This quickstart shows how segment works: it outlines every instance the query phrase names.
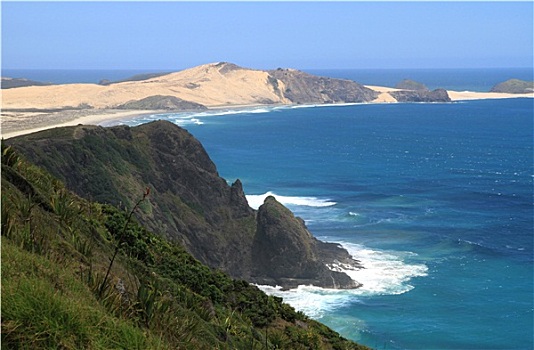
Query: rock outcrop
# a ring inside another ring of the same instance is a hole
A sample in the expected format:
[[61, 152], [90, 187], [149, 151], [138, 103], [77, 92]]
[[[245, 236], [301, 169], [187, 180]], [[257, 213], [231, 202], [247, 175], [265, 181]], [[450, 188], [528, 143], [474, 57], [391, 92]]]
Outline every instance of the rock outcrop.
[[287, 287], [296, 287], [301, 284], [310, 285], [319, 285], [330, 288], [355, 288], [360, 286], [344, 273], [331, 270], [326, 266], [336, 264], [341, 260], [353, 268], [361, 268], [358, 262], [350, 257], [348, 252], [336, 245], [318, 241], [307, 229], [303, 221], [295, 217], [290, 211], [271, 196], [266, 198], [264, 203], [259, 209], [257, 216], [257, 228], [252, 249], [253, 258], [253, 264], [251, 280], [256, 283], [262, 284], [279, 285]]
[[184, 100], [173, 96], [168, 96], [157, 95], [151, 96], [138, 100], [134, 101], [130, 101], [124, 104], [120, 105], [116, 107], [117, 109], [142, 110], [157, 110], [180, 111], [198, 111], [207, 110], [207, 106], [193, 102]]
[[534, 92], [534, 81], [527, 81], [516, 79], [511, 79], [504, 82], [497, 84], [491, 88], [490, 92], [509, 93], [517, 94], [530, 93]]
[[42, 166], [65, 183], [67, 187], [81, 196], [97, 201], [131, 208], [147, 187], [151, 189], [150, 200], [136, 212], [137, 219], [150, 229], [184, 245], [193, 256], [210, 267], [223, 270], [233, 277], [291, 288], [303, 283], [332, 288], [355, 288], [359, 285], [344, 273], [332, 271], [326, 266], [341, 262], [359, 269], [357, 262], [343, 249], [337, 245], [321, 242], [312, 237], [301, 220], [295, 218], [290, 211], [270, 197], [257, 212], [249, 207], [240, 180], [230, 186], [218, 173], [216, 167], [199, 141], [185, 130], [169, 122], [158, 121], [131, 128], [126, 126], [107, 128], [95, 126], [78, 126], [52, 129], [6, 140], [7, 144], [12, 145], [38, 166]]
[[399, 102], [452, 102], [446, 90], [442, 89], [434, 89], [436, 90], [428, 91], [421, 90], [415, 91], [406, 90], [392, 91], [388, 93], [393, 97]]

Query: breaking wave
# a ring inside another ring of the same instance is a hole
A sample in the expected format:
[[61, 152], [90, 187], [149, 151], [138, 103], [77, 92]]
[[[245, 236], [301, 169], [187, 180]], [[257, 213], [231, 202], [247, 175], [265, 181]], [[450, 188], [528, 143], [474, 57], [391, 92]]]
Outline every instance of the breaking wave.
[[339, 242], [355, 259], [359, 260], [364, 268], [356, 270], [347, 270], [340, 266], [334, 266], [330, 269], [345, 272], [352, 278], [362, 284], [361, 288], [350, 290], [342, 290], [328, 289], [312, 286], [301, 285], [298, 288], [284, 291], [281, 287], [263, 286], [257, 286], [268, 294], [279, 296], [296, 309], [303, 312], [313, 318], [319, 318], [324, 315], [351, 303], [365, 303], [364, 298], [369, 296], [384, 295], [396, 295], [408, 292], [414, 288], [410, 282], [413, 278], [427, 276], [429, 268], [424, 264], [408, 262], [409, 258], [415, 257], [416, 253], [396, 251], [384, 251], [372, 249], [358, 244]]
[[297, 206], [320, 207], [327, 207], [336, 205], [337, 203], [332, 201], [329, 199], [323, 199], [315, 197], [297, 196], [285, 196], [279, 195], [270, 191], [263, 194], [257, 195], [246, 195], [246, 197], [250, 207], [257, 209], [260, 207], [268, 196], [272, 196], [276, 198], [277, 201], [286, 206], [296, 205]]

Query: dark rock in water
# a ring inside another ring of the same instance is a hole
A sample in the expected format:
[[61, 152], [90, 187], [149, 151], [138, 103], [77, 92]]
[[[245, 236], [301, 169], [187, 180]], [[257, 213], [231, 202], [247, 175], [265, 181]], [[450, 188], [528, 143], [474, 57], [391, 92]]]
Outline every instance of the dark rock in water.
[[516, 79], [511, 79], [504, 82], [497, 84], [491, 88], [490, 92], [511, 93], [523, 94], [524, 93], [530, 93], [534, 92], [534, 81], [527, 81]]
[[115, 108], [119, 109], [150, 110], [164, 110], [197, 111], [207, 110], [206, 106], [194, 102], [188, 101], [172, 96], [153, 95], [139, 100], [134, 101], [130, 101], [124, 104], [120, 105]]
[[423, 91], [429, 91], [429, 89], [423, 84], [422, 83], [407, 79], [404, 79], [395, 86], [396, 89], [406, 90]]
[[261, 284], [279, 285], [287, 287], [296, 287], [301, 284], [308, 284], [330, 288], [355, 288], [360, 286], [344, 273], [331, 270], [326, 266], [343, 260], [354, 268], [360, 267], [357, 261], [351, 259], [349, 254], [343, 249], [337, 245], [321, 242], [312, 236], [303, 223], [273, 197], [267, 197], [264, 203], [259, 209], [257, 217], [257, 228], [252, 250], [253, 258], [253, 274], [251, 279], [255, 282]]
[[437, 90], [427, 91], [420, 90], [418, 91], [410, 91], [406, 90], [398, 91], [393, 91], [389, 94], [394, 97], [398, 102], [452, 102], [446, 90], [442, 89], [435, 89]]
[[68, 188], [84, 197], [101, 202], [131, 208], [148, 186], [151, 190], [147, 203], [135, 212], [137, 219], [153, 232], [159, 233], [183, 244], [193, 256], [210, 267], [223, 270], [233, 277], [261, 283], [277, 284], [289, 289], [303, 283], [334, 288], [354, 288], [359, 285], [344, 273], [328, 269], [326, 265], [346, 264], [358, 269], [359, 265], [344, 249], [334, 244], [320, 242], [311, 236], [301, 221], [273, 198], [268, 199], [258, 212], [249, 207], [240, 181], [236, 180], [231, 186], [222, 178], [200, 142], [185, 130], [167, 121], [158, 121], [131, 128], [126, 126], [108, 128], [81, 125], [47, 130], [6, 140], [6, 144], [12, 145], [34, 163], [45, 168], [65, 183]]
[[296, 70], [294, 69], [279, 69], [267, 71], [274, 79], [270, 81], [275, 91], [279, 91], [279, 87], [275, 80], [282, 81], [286, 88], [280, 93], [294, 103], [301, 104], [334, 103], [354, 103], [369, 102], [378, 97], [379, 93], [367, 88], [362, 85], [350, 80], [337, 79], [317, 76]]

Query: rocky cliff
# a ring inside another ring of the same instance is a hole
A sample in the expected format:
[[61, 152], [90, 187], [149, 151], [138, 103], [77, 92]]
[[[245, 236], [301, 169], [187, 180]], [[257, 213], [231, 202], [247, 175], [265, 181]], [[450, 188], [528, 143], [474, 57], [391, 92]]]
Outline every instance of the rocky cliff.
[[332, 271], [325, 266], [345, 262], [357, 269], [359, 265], [340, 246], [320, 242], [313, 238], [301, 221], [271, 197], [257, 212], [249, 207], [239, 179], [231, 186], [218, 175], [216, 167], [200, 143], [188, 132], [169, 122], [159, 121], [132, 128], [124, 126], [109, 128], [81, 125], [74, 127], [58, 128], [6, 140], [33, 162], [45, 168], [61, 180], [73, 191], [86, 198], [130, 208], [147, 186], [151, 189], [150, 200], [138, 212], [138, 219], [150, 229], [183, 244], [192, 255], [212, 268], [222, 269], [233, 277], [285, 287], [293, 287], [302, 283], [312, 283], [318, 286], [340, 288], [354, 288], [359, 285], [343, 273]]
[[285, 97], [294, 103], [301, 104], [334, 103], [354, 103], [369, 102], [375, 99], [378, 95], [378, 93], [351, 80], [337, 79], [312, 75], [304, 72], [292, 69], [280, 69], [267, 71], [272, 78], [272, 84], [278, 84], [279, 81], [283, 83], [284, 88], [281, 92]]
[[398, 101], [396, 102], [452, 102], [446, 90], [442, 89], [436, 89], [431, 91], [421, 90], [406, 90], [392, 91], [388, 93]]

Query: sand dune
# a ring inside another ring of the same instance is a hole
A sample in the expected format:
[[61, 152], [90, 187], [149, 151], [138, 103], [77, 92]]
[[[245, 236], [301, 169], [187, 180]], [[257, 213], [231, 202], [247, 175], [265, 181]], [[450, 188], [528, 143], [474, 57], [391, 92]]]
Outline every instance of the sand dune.
[[[79, 123], [94, 124], [113, 119], [148, 113], [149, 111], [125, 111], [115, 109], [124, 103], [156, 95], [173, 96], [184, 100], [198, 103], [210, 108], [226, 108], [270, 104], [292, 104], [281, 92], [287, 90], [282, 80], [274, 79], [265, 71], [242, 68], [230, 63], [212, 63], [141, 81], [128, 81], [105, 86], [94, 84], [71, 84], [22, 87], [2, 90], [2, 137], [9, 137], [57, 126], [74, 125]], [[520, 94], [469, 92], [447, 91], [452, 101], [480, 99], [503, 98], [534, 97], [534, 93]], [[400, 90], [392, 88], [377, 86], [365, 86], [379, 93], [371, 103], [394, 103], [398, 101], [389, 93]]]
[[290, 101], [276, 93], [273, 86], [268, 82], [269, 74], [264, 71], [235, 68], [231, 64], [208, 64], [202, 66], [146, 80], [126, 82], [103, 86], [95, 84], [70, 84], [47, 86], [35, 86], [3, 90], [2, 109], [48, 109], [72, 107], [88, 105], [94, 108], [114, 108], [129, 101], [142, 99], [150, 96], [159, 95], [175, 96], [184, 100], [199, 103], [209, 107], [213, 107], [225, 105], [242, 105], [262, 103], [269, 101], [273, 103], [290, 103]]
[[[242, 68], [229, 63], [212, 63], [142, 81], [132, 81], [113, 84], [105, 86], [94, 84], [69, 84], [45, 86], [33, 86], [2, 90], [2, 109], [59, 109], [85, 107], [89, 106], [98, 109], [111, 109], [130, 101], [137, 100], [156, 95], [164, 95], [177, 97], [187, 101], [195, 102], [210, 107], [274, 103], [279, 104], [287, 104], [292, 103], [279, 92], [285, 90], [284, 82], [277, 80], [276, 90], [268, 72]], [[452, 100], [460, 100], [496, 98], [533, 97], [534, 94], [516, 94], [448, 91]], [[377, 86], [365, 86], [371, 89], [380, 92], [380, 96], [372, 102], [393, 102], [397, 101], [388, 93], [399, 89]]]

